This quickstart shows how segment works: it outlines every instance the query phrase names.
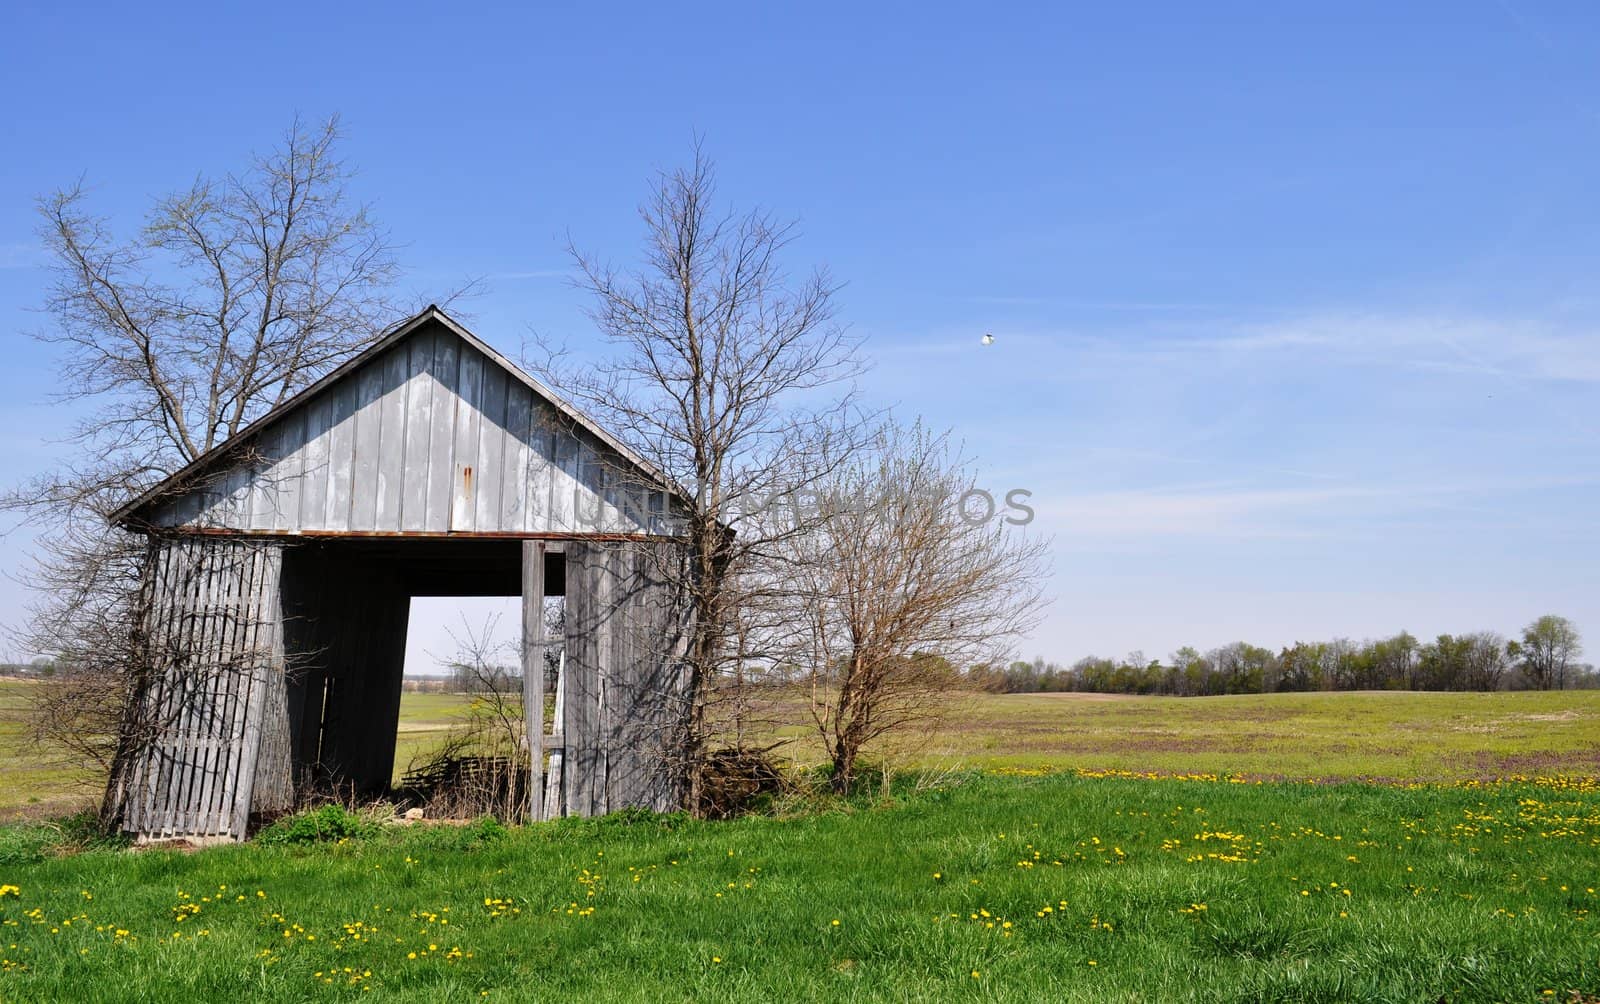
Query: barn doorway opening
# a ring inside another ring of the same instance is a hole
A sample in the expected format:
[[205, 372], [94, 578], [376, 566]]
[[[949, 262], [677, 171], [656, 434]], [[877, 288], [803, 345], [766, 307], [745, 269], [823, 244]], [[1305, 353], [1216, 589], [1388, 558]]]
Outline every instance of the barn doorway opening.
[[482, 711], [481, 702], [485, 696], [494, 701], [521, 696], [521, 597], [458, 597], [412, 596], [406, 633], [406, 649], [393, 781], [398, 787], [405, 774], [462, 737]]
[[[348, 538], [313, 542], [285, 549], [283, 592], [287, 649], [297, 654], [287, 680], [288, 737], [297, 794], [358, 800], [395, 796], [418, 786], [415, 774], [433, 758], [433, 779], [461, 768], [450, 763], [496, 762], [502, 801], [527, 797], [507, 772], [528, 773], [522, 688], [524, 549], [519, 539], [456, 539], [392, 541]], [[424, 669], [434, 656], [447, 663], [431, 668], [432, 685], [406, 696], [407, 651], [422, 645]], [[543, 556], [543, 592], [560, 592], [564, 581], [564, 555], [554, 551]], [[455, 639], [415, 635], [414, 628], [431, 632], [450, 611], [456, 612]], [[539, 610], [544, 617], [559, 616], [559, 596], [540, 599]], [[498, 615], [488, 633], [470, 617], [483, 611]]]
[[[407, 654], [391, 794], [405, 808], [421, 809], [428, 818], [522, 818], [528, 810], [529, 730], [537, 721], [545, 734], [553, 733], [560, 702], [560, 670], [563, 662], [564, 596], [544, 596], [538, 611], [544, 632], [537, 636], [536, 670], [544, 677], [539, 693], [542, 714], [532, 718], [526, 708], [523, 605], [522, 597], [417, 597], [412, 598], [407, 637]], [[546, 799], [558, 805], [562, 752], [553, 749], [548, 756]]]

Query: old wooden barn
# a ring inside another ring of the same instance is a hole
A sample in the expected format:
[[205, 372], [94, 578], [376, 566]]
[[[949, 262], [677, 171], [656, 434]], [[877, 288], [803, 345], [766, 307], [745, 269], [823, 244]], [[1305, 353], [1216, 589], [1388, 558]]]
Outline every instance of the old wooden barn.
[[[135, 643], [136, 688], [105, 805], [124, 830], [143, 836], [243, 837], [251, 819], [286, 810], [313, 787], [380, 794], [393, 772], [407, 621], [412, 596], [521, 596], [531, 815], [592, 814], [628, 806], [676, 808], [681, 789], [671, 754], [686, 699], [680, 658], [685, 612], [674, 591], [681, 495], [652, 465], [432, 306], [114, 515], [119, 524], [149, 537]], [[544, 651], [555, 643], [565, 649], [560, 719], [546, 724]], [[565, 596], [563, 637], [545, 638], [545, 597]], [[562, 769], [546, 778], [553, 752]]]

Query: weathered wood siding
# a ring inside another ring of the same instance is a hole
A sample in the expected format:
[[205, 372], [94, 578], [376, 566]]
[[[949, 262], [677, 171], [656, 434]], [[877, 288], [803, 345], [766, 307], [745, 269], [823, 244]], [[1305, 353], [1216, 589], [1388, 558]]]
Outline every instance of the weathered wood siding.
[[688, 700], [683, 654], [684, 632], [683, 610], [662, 564], [675, 558], [671, 544], [571, 541], [566, 544], [566, 581], [563, 809], [567, 815], [594, 815], [632, 806], [668, 811], [681, 807], [681, 765], [675, 756]]
[[[526, 665], [541, 666], [542, 593], [564, 588], [568, 599], [560, 722], [563, 788], [543, 810], [587, 815], [630, 806], [670, 809], [679, 806], [681, 766], [671, 755], [684, 720], [683, 608], [661, 563], [680, 553], [663, 539], [681, 534], [682, 503], [651, 465], [437, 310], [429, 307], [225, 444], [118, 511], [117, 524], [152, 534], [142, 644], [148, 664], [106, 800], [125, 829], [147, 836], [243, 836], [252, 814], [282, 812], [318, 786], [376, 795], [392, 775], [410, 596], [505, 594], [521, 587], [527, 604]], [[532, 764], [542, 762], [542, 673], [532, 674], [527, 694]]]
[[284, 666], [279, 595], [282, 548], [273, 542], [180, 539], [152, 541], [143, 587], [147, 617], [137, 650], [144, 663], [143, 678], [124, 740], [123, 766], [110, 794], [122, 829], [144, 836], [244, 836], [252, 805], [266, 709], [275, 694], [283, 692]]
[[593, 433], [574, 422], [514, 373], [444, 326], [423, 326], [266, 425], [242, 452], [183, 492], [156, 505], [147, 518], [156, 526], [209, 528], [266, 533], [335, 533], [666, 534], [667, 495]]
[[530, 778], [527, 811], [529, 820], [538, 821], [546, 818], [544, 803], [545, 742], [544, 711], [545, 706], [544, 669], [546, 646], [544, 608], [546, 589], [545, 567], [547, 562], [545, 541], [529, 540], [522, 543], [522, 625], [523, 727], [528, 749]]

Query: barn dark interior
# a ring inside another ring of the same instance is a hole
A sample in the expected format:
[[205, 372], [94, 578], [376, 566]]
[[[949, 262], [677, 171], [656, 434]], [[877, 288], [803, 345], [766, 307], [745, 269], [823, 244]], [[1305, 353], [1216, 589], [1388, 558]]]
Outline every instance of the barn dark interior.
[[[337, 538], [291, 546], [283, 554], [284, 643], [288, 669], [285, 693], [290, 775], [296, 788], [335, 791], [361, 798], [383, 794], [392, 778], [410, 602], [416, 596], [520, 596], [523, 589], [523, 545], [517, 539], [391, 540], [360, 538]], [[565, 554], [548, 550], [543, 556], [543, 596], [563, 595]]]

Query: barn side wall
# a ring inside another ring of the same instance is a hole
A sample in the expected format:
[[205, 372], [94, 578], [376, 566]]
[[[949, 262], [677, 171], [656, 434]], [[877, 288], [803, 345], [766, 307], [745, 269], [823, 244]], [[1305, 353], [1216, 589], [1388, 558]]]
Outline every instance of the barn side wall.
[[683, 604], [675, 589], [678, 577], [669, 566], [680, 553], [670, 544], [573, 542], [566, 546], [566, 657], [564, 805], [566, 815], [595, 815], [633, 806], [668, 812], [682, 807], [684, 763], [677, 753], [685, 724], [689, 697], [683, 658], [686, 635]]
[[[244, 837], [252, 817], [291, 809], [309, 790], [373, 796], [387, 788], [393, 771], [409, 599], [416, 587], [414, 563], [391, 552], [363, 551], [350, 542], [317, 543], [199, 536], [152, 540], [143, 588], [147, 611], [136, 645], [144, 667], [106, 803], [123, 830], [145, 837]], [[564, 744], [564, 789], [546, 814], [593, 815], [635, 806], [667, 812], [682, 806], [684, 764], [676, 754], [689, 707], [683, 653], [687, 624], [672, 562], [682, 554], [673, 544], [637, 541], [566, 540], [565, 707], [557, 728]], [[524, 545], [524, 607], [542, 612], [545, 543]]]
[[133, 645], [138, 677], [107, 796], [107, 809], [123, 830], [145, 836], [243, 836], [248, 824], [262, 742], [261, 721], [283, 684], [284, 658], [279, 586], [283, 548], [269, 541], [153, 539], [148, 553], [142, 589], [144, 616]]

